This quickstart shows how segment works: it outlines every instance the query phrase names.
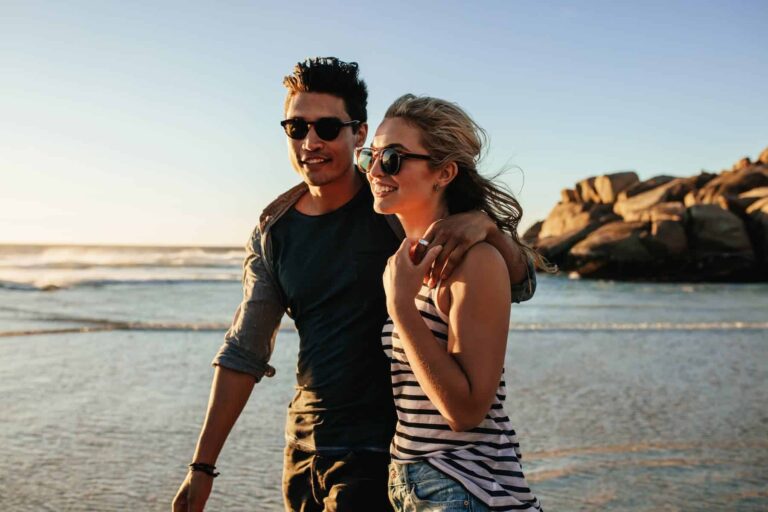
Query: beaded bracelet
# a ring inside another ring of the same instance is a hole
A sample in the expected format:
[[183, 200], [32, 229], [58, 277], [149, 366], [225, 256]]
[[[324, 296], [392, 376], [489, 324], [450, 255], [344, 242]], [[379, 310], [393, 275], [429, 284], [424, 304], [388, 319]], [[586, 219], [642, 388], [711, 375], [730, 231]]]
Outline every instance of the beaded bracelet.
[[215, 478], [221, 474], [215, 471], [216, 467], [214, 465], [203, 463], [195, 463], [193, 462], [188, 465], [191, 471], [200, 471], [205, 473], [214, 478]]

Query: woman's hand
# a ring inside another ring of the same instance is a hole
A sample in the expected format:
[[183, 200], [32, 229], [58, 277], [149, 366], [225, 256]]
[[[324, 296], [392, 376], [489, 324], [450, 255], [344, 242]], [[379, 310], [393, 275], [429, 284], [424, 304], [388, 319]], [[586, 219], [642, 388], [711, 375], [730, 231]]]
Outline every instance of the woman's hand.
[[414, 264], [410, 257], [411, 247], [418, 242], [413, 239], [405, 238], [394, 255], [389, 258], [383, 276], [383, 282], [387, 300], [387, 307], [390, 315], [394, 317], [400, 307], [414, 307], [414, 300], [421, 286], [425, 276], [431, 268], [433, 263], [442, 249], [440, 245], [434, 246], [428, 250], [419, 264]]
[[[434, 287], [440, 279], [444, 280], [448, 278], [464, 257], [468, 250], [477, 243], [487, 239], [499, 229], [485, 213], [478, 211], [472, 211], [453, 215], [434, 222], [421, 237], [430, 243], [429, 249], [436, 245], [442, 246], [442, 250], [430, 271], [429, 286]], [[424, 246], [418, 246], [416, 251], [423, 251]]]

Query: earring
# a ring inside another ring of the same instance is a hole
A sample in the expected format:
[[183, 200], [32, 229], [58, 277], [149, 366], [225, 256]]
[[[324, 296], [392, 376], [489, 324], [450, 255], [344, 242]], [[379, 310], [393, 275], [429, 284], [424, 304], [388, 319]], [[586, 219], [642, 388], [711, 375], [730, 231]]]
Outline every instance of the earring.
[[439, 184], [435, 183], [433, 186], [433, 191], [437, 192], [438, 191], [440, 187], [439, 188]]

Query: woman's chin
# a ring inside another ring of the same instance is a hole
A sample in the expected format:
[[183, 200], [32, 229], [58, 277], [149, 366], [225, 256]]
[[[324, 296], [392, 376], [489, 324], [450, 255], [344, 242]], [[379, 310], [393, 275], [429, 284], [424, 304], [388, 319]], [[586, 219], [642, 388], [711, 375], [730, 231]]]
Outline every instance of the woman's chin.
[[386, 200], [386, 198], [380, 199], [382, 198], [375, 198], [374, 202], [373, 207], [376, 213], [383, 214], [392, 214], [396, 213], [394, 206], [391, 202]]

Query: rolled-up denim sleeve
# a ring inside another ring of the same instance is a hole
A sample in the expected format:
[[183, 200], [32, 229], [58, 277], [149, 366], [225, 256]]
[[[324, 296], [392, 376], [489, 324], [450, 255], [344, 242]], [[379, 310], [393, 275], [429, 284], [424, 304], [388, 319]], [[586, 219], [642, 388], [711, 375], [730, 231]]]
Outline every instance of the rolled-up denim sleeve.
[[518, 303], [526, 301], [532, 298], [536, 290], [537, 280], [536, 281], [535, 263], [528, 257], [526, 276], [522, 281], [512, 286], [511, 292], [512, 302], [514, 303]]
[[275, 339], [284, 311], [275, 285], [266, 270], [261, 249], [261, 234], [258, 226], [251, 236], [246, 248], [246, 255], [243, 266], [243, 298], [236, 312], [232, 323], [225, 336], [224, 342], [211, 364], [253, 375], [258, 383], [263, 376], [273, 377], [275, 370], [268, 363], [273, 352]]

